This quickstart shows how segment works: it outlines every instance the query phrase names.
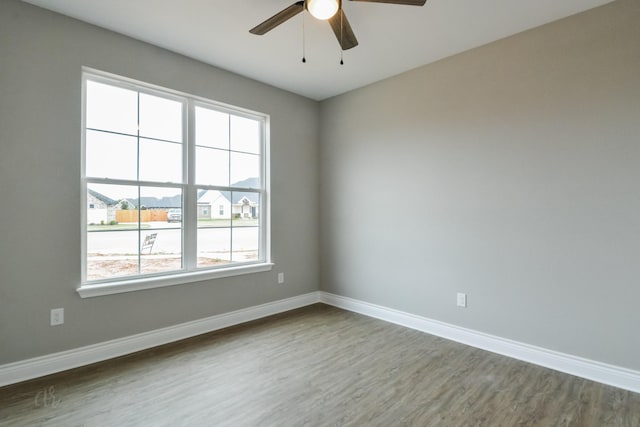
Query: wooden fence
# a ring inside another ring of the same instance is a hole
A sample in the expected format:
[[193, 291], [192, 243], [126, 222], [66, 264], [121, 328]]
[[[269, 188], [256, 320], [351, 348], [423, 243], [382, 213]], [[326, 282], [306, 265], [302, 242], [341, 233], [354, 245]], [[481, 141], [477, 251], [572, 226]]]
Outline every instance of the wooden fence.
[[140, 214], [140, 222], [149, 222], [156, 221], [167, 222], [167, 210], [160, 210], [150, 209], [148, 210], [116, 210], [116, 221], [119, 223], [127, 223], [138, 222], [138, 214]]

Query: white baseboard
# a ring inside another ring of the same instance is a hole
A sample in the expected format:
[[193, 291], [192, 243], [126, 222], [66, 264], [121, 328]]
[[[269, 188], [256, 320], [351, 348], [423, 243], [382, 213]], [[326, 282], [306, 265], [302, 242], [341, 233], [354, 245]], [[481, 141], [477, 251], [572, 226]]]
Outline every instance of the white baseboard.
[[152, 331], [79, 348], [7, 364], [0, 366], [0, 387], [11, 384], [98, 362], [250, 321], [320, 302], [340, 308], [383, 320], [482, 349], [616, 387], [640, 393], [640, 372], [598, 362], [502, 338], [377, 305], [324, 292], [313, 292], [306, 294]]
[[340, 308], [383, 320], [475, 347], [559, 371], [634, 392], [640, 393], [640, 372], [595, 361], [546, 349], [460, 327], [404, 312], [337, 295], [324, 292], [320, 292], [320, 302]]
[[319, 292], [313, 292], [303, 295], [264, 304], [185, 323], [88, 346], [7, 364], [0, 366], [0, 386], [7, 385], [55, 373], [124, 355], [239, 324], [309, 305], [319, 302]]

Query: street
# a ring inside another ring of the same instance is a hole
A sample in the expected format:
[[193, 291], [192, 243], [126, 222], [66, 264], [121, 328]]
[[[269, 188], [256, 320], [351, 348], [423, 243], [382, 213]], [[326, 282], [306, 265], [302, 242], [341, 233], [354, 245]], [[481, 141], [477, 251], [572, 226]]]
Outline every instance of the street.
[[[235, 251], [259, 250], [259, 227], [255, 226], [243, 227], [214, 227], [198, 229], [198, 250], [199, 254], [217, 253], [222, 254], [230, 252], [231, 242]], [[117, 230], [113, 231], [99, 231], [87, 233], [87, 252], [89, 256], [96, 255], [137, 255], [140, 246], [138, 238], [139, 230]], [[182, 234], [181, 223], [154, 222], [142, 224], [148, 226], [140, 230], [140, 243], [149, 235], [156, 233], [156, 238], [150, 254], [180, 254], [182, 246]], [[148, 250], [142, 253], [149, 254]]]

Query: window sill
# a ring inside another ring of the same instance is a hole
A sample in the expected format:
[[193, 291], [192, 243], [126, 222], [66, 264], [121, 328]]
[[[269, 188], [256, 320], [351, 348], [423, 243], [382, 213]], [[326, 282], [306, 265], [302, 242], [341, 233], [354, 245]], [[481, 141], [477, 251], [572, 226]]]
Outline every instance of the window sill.
[[123, 280], [116, 282], [93, 284], [82, 284], [77, 290], [81, 298], [93, 297], [121, 293], [138, 291], [148, 289], [178, 285], [194, 282], [268, 271], [272, 270], [274, 263], [263, 263], [259, 264], [248, 265], [211, 270], [186, 273], [181, 273], [168, 276], [142, 278], [142, 279]]

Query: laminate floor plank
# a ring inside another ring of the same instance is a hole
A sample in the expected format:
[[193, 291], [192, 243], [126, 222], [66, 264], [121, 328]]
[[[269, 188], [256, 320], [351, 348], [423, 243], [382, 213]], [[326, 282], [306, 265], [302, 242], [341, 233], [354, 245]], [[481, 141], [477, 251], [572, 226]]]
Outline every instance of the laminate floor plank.
[[111, 360], [10, 386], [0, 388], [0, 426], [101, 426], [278, 426], [506, 426], [605, 426], [640, 427], [640, 395], [487, 352], [413, 330], [321, 304], [311, 306]]

